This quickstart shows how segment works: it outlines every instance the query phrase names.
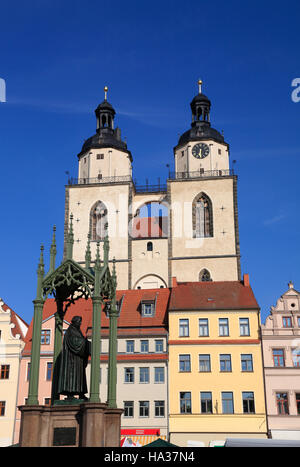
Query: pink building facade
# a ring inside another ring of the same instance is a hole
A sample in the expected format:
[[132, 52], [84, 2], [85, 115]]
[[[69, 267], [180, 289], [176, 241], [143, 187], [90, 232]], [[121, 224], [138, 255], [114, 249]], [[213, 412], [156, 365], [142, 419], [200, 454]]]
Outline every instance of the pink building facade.
[[294, 285], [290, 281], [288, 290], [277, 300], [277, 304], [271, 307], [269, 316], [266, 319], [265, 325], [261, 325], [263, 350], [268, 427], [272, 438], [277, 439], [295, 439], [300, 440], [300, 293], [294, 289]]

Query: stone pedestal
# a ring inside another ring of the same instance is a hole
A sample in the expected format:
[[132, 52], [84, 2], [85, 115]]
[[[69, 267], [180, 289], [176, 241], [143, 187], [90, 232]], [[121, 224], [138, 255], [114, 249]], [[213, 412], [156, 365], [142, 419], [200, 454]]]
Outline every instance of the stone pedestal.
[[20, 406], [21, 416], [21, 423], [19, 443], [20, 447], [49, 447], [53, 446], [94, 447], [116, 447], [120, 446], [120, 428], [122, 409], [109, 409], [107, 404], [84, 402], [83, 403], [66, 405], [66, 404], [50, 406], [30, 405]]

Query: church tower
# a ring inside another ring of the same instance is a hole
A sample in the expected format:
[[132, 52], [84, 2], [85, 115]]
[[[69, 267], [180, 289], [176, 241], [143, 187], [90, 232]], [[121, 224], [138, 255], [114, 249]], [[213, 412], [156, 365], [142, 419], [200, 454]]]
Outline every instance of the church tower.
[[[86, 254], [95, 257], [97, 243], [108, 237], [110, 249], [109, 256], [115, 263], [119, 290], [171, 287], [173, 276], [180, 282], [191, 281], [233, 281], [241, 278], [237, 207], [237, 178], [229, 168], [229, 146], [219, 132], [211, 126], [211, 102], [202, 92], [202, 82], [198, 81], [199, 91], [191, 103], [192, 119], [190, 129], [183, 133], [174, 149], [175, 171], [170, 173], [166, 184], [139, 186], [134, 183], [132, 177], [132, 156], [121, 136], [121, 130], [114, 125], [116, 113], [113, 107], [107, 100], [107, 87], [104, 88], [104, 100], [96, 109], [96, 133], [85, 141], [78, 156], [78, 179], [70, 179], [66, 187], [65, 208], [65, 237], [67, 233], [71, 214], [74, 241], [73, 256], [78, 263], [85, 264]], [[151, 212], [149, 208], [154, 202], [160, 214], [140, 214], [145, 207]], [[89, 245], [85, 241], [89, 235]]]
[[[118, 288], [129, 289], [129, 276], [130, 251], [128, 239], [128, 226], [131, 216], [129, 208], [132, 197], [132, 156], [121, 136], [120, 128], [115, 128], [114, 122], [116, 113], [112, 105], [108, 102], [107, 97], [108, 88], [104, 87], [104, 101], [98, 105], [95, 111], [96, 119], [96, 133], [85, 141], [78, 156], [78, 179], [70, 179], [66, 187], [65, 204], [65, 237], [66, 237], [70, 216], [73, 215], [73, 232], [74, 238], [73, 257], [80, 264], [84, 265], [86, 252], [91, 250], [91, 256], [95, 257], [97, 242], [102, 242], [108, 236], [110, 249], [109, 257], [111, 261], [115, 257], [118, 282]], [[87, 247], [86, 240], [89, 234], [90, 241]]]
[[229, 168], [229, 146], [219, 132], [211, 126], [211, 102], [202, 92], [202, 81], [198, 80], [199, 91], [190, 104], [192, 113], [191, 128], [182, 134], [174, 150], [175, 170], [168, 181], [168, 195], [170, 206], [170, 229], [169, 248], [170, 276], [177, 277], [177, 281], [226, 281], [237, 280], [241, 277], [238, 225], [237, 202], [237, 178]]

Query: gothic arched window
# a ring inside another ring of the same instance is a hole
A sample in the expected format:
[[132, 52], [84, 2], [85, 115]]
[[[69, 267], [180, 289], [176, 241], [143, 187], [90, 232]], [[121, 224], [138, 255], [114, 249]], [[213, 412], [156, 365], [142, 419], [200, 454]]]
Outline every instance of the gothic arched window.
[[208, 282], [212, 281], [210, 273], [207, 269], [203, 269], [199, 274], [199, 281], [202, 282]]
[[94, 205], [91, 210], [90, 215], [90, 223], [91, 241], [99, 241], [104, 239], [107, 235], [107, 229], [108, 225], [107, 218], [108, 211], [105, 205], [102, 201], [97, 201]]
[[193, 234], [194, 238], [198, 238], [213, 237], [213, 218], [212, 205], [211, 201], [208, 196], [201, 192], [194, 200], [192, 208], [193, 224]]

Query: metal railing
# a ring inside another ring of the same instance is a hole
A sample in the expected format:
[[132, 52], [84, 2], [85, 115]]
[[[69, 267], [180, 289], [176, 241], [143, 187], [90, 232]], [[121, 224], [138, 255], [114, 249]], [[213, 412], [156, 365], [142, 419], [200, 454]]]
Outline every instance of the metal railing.
[[174, 180], [178, 180], [195, 178], [208, 177], [221, 177], [234, 175], [234, 171], [235, 170], [231, 169], [213, 170], [205, 171], [201, 169], [200, 170], [191, 172], [170, 172], [169, 175], [169, 179]]
[[165, 184], [159, 184], [161, 183], [153, 185], [152, 184], [140, 185], [134, 184], [136, 193], [152, 193], [167, 192], [167, 185]]
[[128, 182], [132, 181], [132, 179], [130, 175], [126, 175], [128, 176], [116, 176], [106, 177], [84, 178], [74, 178], [72, 177], [68, 179], [68, 185], [83, 185], [96, 184], [109, 183]]

